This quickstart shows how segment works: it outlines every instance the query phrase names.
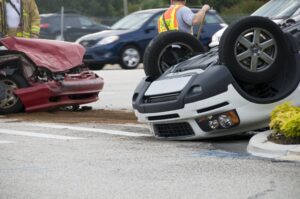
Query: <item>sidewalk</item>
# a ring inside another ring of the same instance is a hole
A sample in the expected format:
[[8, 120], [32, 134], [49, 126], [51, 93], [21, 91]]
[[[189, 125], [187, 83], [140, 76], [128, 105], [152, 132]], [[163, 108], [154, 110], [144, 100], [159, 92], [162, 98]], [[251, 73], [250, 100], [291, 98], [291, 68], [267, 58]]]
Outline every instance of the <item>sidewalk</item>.
[[267, 138], [271, 131], [266, 131], [253, 136], [250, 140], [247, 149], [248, 153], [249, 153], [255, 156], [265, 157], [268, 158], [272, 158], [280, 160], [299, 161], [300, 163], [300, 145], [284, 145], [276, 144], [267, 140]]

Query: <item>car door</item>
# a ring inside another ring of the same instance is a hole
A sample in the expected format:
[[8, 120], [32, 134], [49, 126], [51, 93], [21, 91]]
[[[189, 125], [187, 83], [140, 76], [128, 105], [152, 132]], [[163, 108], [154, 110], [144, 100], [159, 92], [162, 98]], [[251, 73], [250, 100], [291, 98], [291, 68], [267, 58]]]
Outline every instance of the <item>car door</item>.
[[[70, 22], [72, 22], [72, 26], [71, 27], [67, 27], [66, 32], [67, 30], [68, 40], [69, 41], [74, 41], [83, 36], [87, 34], [98, 32], [103, 30], [108, 29], [108, 28], [102, 25], [98, 24], [87, 17], [83, 16], [77, 16], [70, 19]], [[73, 24], [73, 22], [75, 22], [78, 24]]]
[[160, 13], [156, 14], [148, 21], [146, 23], [141, 30], [139, 43], [144, 52], [144, 50], [152, 39], [158, 34], [157, 25], [158, 18], [159, 18], [162, 13], [161, 11]]
[[64, 37], [65, 41], [75, 41], [80, 32], [77, 32], [81, 29], [81, 25], [79, 20], [79, 16], [75, 15], [66, 15], [64, 18], [64, 28], [65, 26], [64, 33]]

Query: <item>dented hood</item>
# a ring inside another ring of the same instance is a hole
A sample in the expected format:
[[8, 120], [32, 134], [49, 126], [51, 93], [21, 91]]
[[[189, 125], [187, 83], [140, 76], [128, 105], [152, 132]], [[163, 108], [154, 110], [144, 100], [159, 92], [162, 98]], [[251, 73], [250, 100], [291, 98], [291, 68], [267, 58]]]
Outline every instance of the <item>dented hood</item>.
[[77, 44], [68, 42], [56, 41], [52, 40], [36, 39], [29, 39], [12, 37], [8, 37], [0, 40], [0, 45], [4, 45], [8, 50], [18, 51], [24, 53], [38, 66], [47, 68], [53, 72], [59, 72], [67, 70], [82, 64], [83, 56], [86, 50], [81, 46]]

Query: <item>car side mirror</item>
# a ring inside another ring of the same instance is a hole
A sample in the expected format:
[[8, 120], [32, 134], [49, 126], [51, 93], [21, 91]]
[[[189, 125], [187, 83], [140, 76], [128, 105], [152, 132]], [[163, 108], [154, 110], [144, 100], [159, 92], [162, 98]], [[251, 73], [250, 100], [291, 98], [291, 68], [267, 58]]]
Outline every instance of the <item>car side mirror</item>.
[[145, 31], [147, 33], [148, 33], [152, 31], [156, 30], [156, 27], [154, 26], [150, 26], [146, 28]]

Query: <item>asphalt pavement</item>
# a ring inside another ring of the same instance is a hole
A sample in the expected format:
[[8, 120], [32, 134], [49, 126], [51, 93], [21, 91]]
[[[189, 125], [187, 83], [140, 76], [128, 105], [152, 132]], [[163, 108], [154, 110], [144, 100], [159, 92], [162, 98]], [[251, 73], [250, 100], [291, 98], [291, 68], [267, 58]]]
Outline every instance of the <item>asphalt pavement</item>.
[[[231, 198], [247, 198], [251, 199], [262, 198], [299, 198], [300, 192], [300, 162], [278, 159], [257, 157], [247, 153], [247, 144], [254, 134], [247, 134], [231, 137], [197, 141], [167, 141], [154, 139], [145, 124], [110, 124], [88, 123], [65, 124], [34, 122], [24, 122], [1, 116], [0, 121], [0, 199], [7, 199], [55, 199], [60, 198], [69, 199], [128, 198], [205, 198]], [[117, 106], [124, 110], [131, 111], [131, 96], [136, 85], [144, 75], [143, 70], [103, 70], [96, 73], [104, 77], [106, 84], [98, 102], [90, 105], [97, 109], [105, 108], [112, 109]]]

